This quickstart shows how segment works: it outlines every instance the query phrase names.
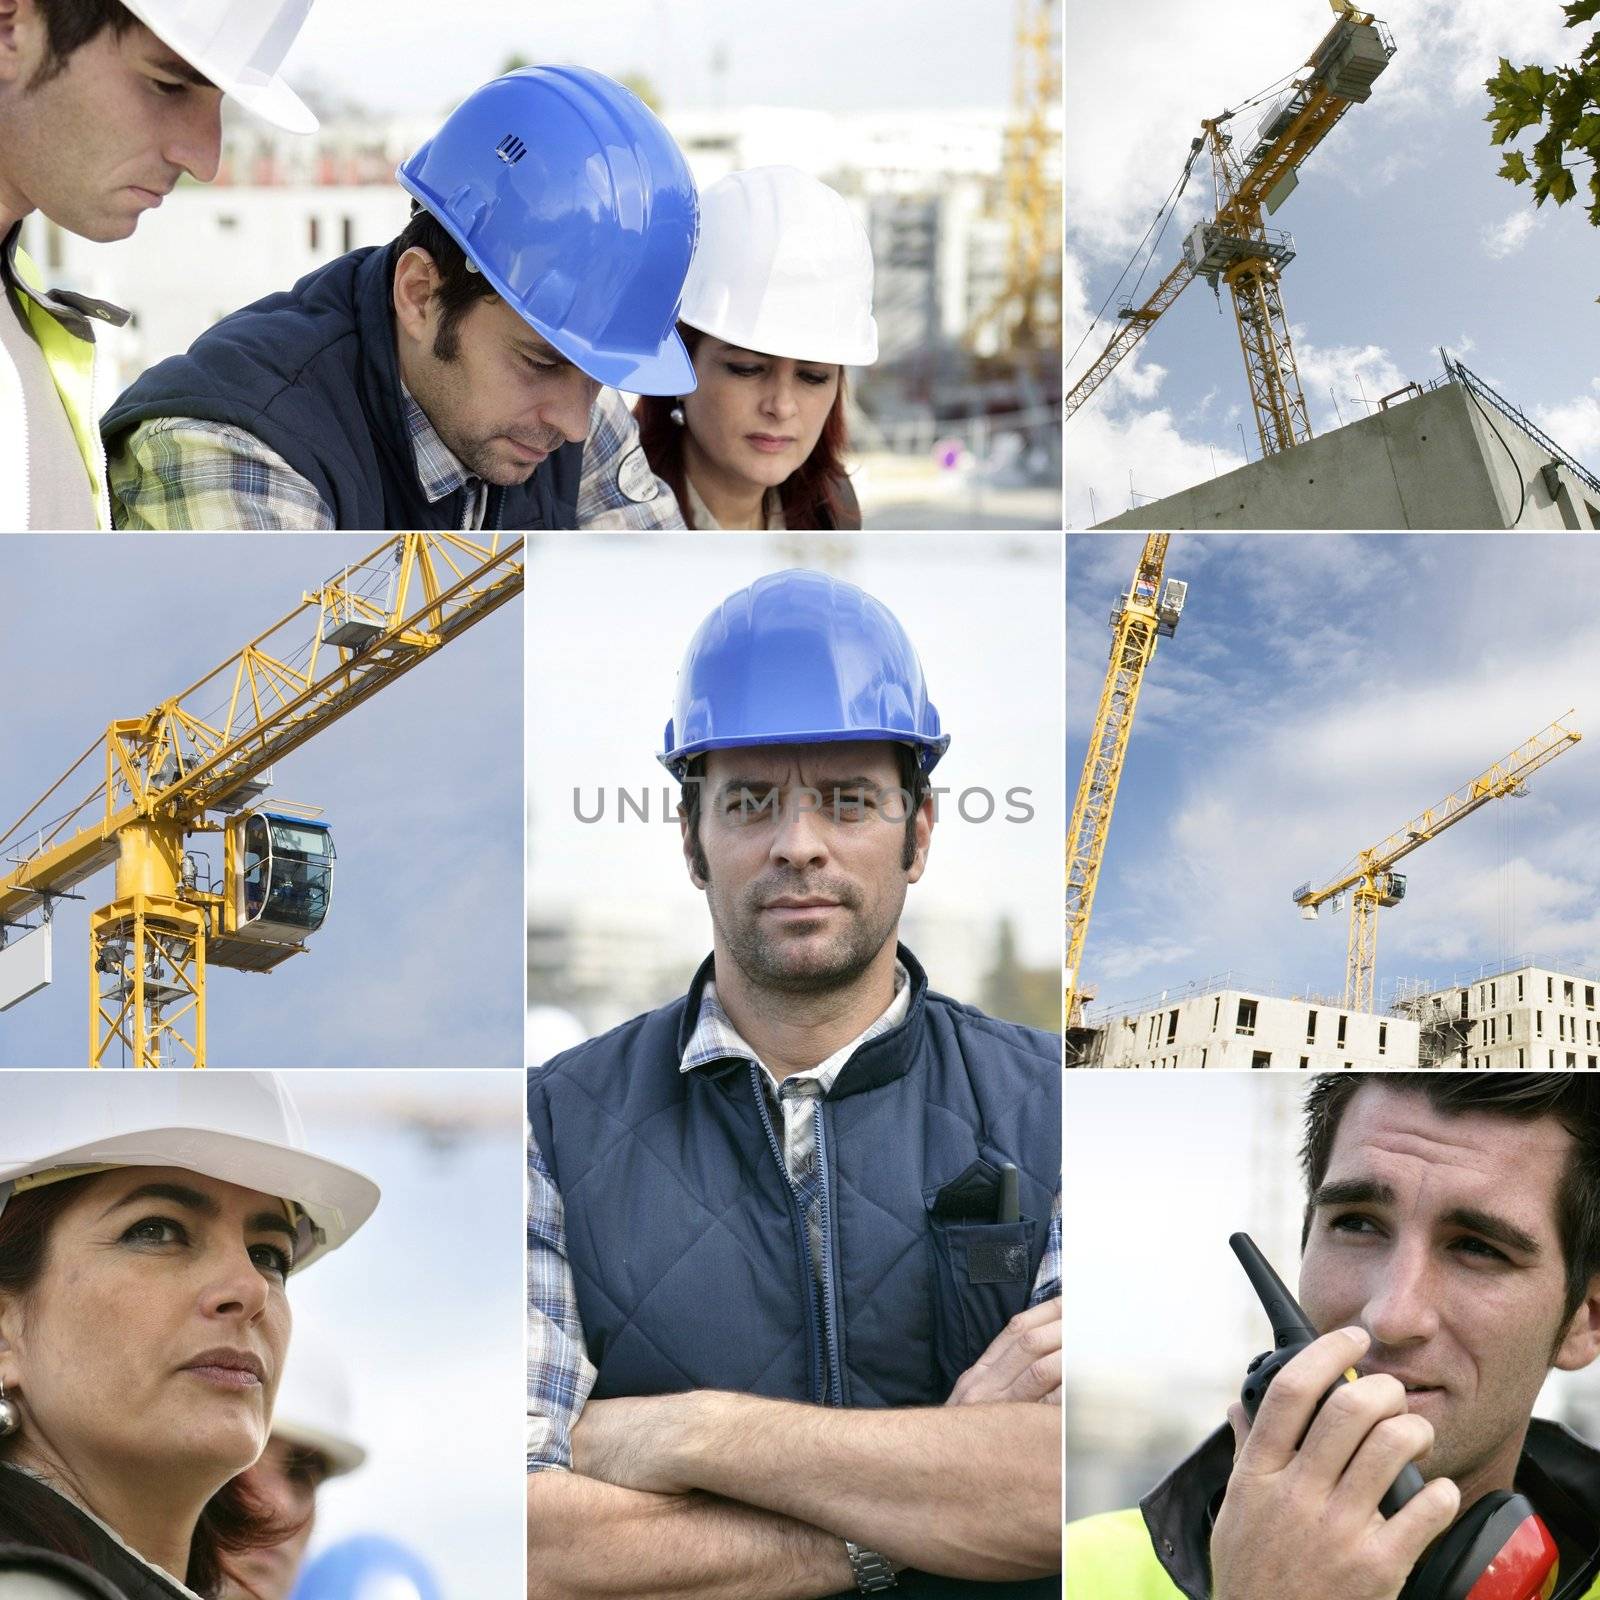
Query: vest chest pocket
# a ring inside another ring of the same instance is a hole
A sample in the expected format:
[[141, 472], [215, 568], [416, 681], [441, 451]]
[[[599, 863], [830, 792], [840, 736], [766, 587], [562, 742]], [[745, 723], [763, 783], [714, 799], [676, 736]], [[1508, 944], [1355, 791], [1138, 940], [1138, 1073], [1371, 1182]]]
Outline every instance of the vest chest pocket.
[[1031, 1266], [1038, 1221], [1027, 1218], [1008, 1223], [960, 1221], [930, 1215], [934, 1269], [931, 1333], [934, 1361], [945, 1395], [1015, 1315], [1026, 1308], [1032, 1289]]

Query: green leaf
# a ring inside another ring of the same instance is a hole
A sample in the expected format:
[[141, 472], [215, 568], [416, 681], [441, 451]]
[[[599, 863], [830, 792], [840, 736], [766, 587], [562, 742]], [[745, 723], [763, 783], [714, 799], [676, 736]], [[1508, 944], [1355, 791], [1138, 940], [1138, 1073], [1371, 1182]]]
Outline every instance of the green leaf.
[[1530, 181], [1531, 175], [1528, 169], [1525, 158], [1520, 152], [1510, 152], [1498, 171], [1497, 175], [1519, 185]]

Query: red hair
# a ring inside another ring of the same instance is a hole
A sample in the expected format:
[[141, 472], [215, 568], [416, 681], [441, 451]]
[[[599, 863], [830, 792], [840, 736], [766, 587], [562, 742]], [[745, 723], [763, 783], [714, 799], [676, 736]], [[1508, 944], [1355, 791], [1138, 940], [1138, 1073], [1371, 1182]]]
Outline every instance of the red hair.
[[[215, 1596], [225, 1580], [248, 1590], [248, 1585], [231, 1566], [231, 1557], [279, 1543], [301, 1531], [304, 1521], [276, 1521], [271, 1506], [238, 1476], [219, 1489], [203, 1508], [191, 1544], [185, 1584], [201, 1596]], [[48, 1184], [13, 1195], [0, 1211], [0, 1292], [22, 1297], [34, 1288], [46, 1266], [50, 1235], [61, 1214], [100, 1174], [92, 1174]], [[35, 1529], [40, 1544], [81, 1560], [87, 1555], [79, 1543], [75, 1521], [64, 1509], [58, 1518], [52, 1510], [38, 1512]]]
[[[785, 527], [792, 530], [837, 529], [844, 509], [838, 488], [847, 478], [842, 457], [848, 446], [845, 369], [840, 365], [837, 390], [817, 442], [806, 461], [778, 486]], [[651, 469], [671, 487], [688, 529], [694, 526], [685, 489], [684, 446], [685, 427], [671, 420], [671, 409], [680, 402], [666, 396], [641, 396], [633, 409], [642, 445]], [[692, 358], [705, 334], [687, 324], [679, 323], [677, 330]]]

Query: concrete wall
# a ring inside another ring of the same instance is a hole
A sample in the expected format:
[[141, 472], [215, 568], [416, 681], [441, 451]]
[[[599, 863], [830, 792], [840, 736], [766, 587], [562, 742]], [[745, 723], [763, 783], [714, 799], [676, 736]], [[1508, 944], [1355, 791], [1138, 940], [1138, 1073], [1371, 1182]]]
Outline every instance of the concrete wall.
[[1563, 467], [1546, 476], [1549, 454], [1500, 413], [1486, 406], [1498, 438], [1464, 386], [1449, 384], [1298, 446], [1100, 523], [1101, 528], [1248, 529], [1555, 528], [1600, 525], [1600, 510], [1591, 491]]
[[1550, 969], [1529, 966], [1426, 995], [1415, 1002], [1420, 1025], [1433, 1015], [1455, 1019], [1466, 1046], [1443, 1052], [1430, 1051], [1425, 1064], [1503, 1070], [1532, 1069], [1600, 1069], [1600, 980]]
[[[1407, 1068], [1417, 1066], [1419, 1025], [1414, 1020], [1349, 1012], [1311, 999], [1282, 999], [1239, 990], [1223, 990], [1107, 1022], [1100, 1031], [1088, 1064], [1095, 1067], [1210, 1068], [1280, 1067], [1313, 1070], [1346, 1068]], [[1342, 1019], [1345, 1038], [1338, 1039]]]

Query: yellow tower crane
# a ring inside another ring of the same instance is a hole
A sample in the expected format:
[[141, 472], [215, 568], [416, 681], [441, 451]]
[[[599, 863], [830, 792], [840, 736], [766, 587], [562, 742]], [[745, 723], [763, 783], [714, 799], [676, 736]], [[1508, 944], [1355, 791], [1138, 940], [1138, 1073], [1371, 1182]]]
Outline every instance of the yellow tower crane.
[[1169, 533], [1148, 534], [1129, 590], [1120, 596], [1110, 615], [1113, 646], [1073, 806], [1066, 847], [1066, 915], [1065, 1012], [1069, 1027], [1076, 1026], [1081, 992], [1080, 965], [1095, 892], [1143, 676], [1151, 660], [1159, 637], [1173, 636], [1185, 602], [1188, 585], [1176, 579], [1162, 580]]
[[[115, 1045], [130, 1066], [206, 1065], [206, 982], [211, 967], [266, 972], [302, 950], [329, 910], [334, 856], [331, 830], [304, 807], [260, 806], [271, 766], [514, 597], [522, 588], [521, 540], [412, 532], [392, 538], [303, 597], [298, 605], [205, 676], [143, 716], [116, 720], [0, 839], [10, 870], [0, 877], [0, 935], [19, 931], [104, 867], [116, 866], [112, 901], [91, 914], [90, 1066], [113, 1061]], [[213, 882], [187, 847], [196, 835], [222, 835], [222, 876]], [[98, 768], [103, 775], [85, 798], [56, 813], [54, 797]]]
[[1230, 132], [1233, 110], [1202, 121], [1184, 172], [1185, 184], [1203, 150], [1209, 151], [1214, 193], [1212, 213], [1186, 236], [1182, 257], [1143, 304], [1118, 311], [1122, 324], [1094, 362], [1066, 394], [1065, 409], [1069, 417], [1086, 402], [1196, 277], [1229, 286], [1263, 455], [1278, 453], [1312, 437], [1280, 289], [1281, 270], [1295, 255], [1293, 236], [1264, 225], [1297, 185], [1299, 168], [1353, 104], [1364, 102], [1395, 50], [1391, 34], [1375, 17], [1344, 0], [1330, 0], [1340, 16], [1308, 60], [1304, 71], [1268, 112], [1250, 149], [1241, 156]]
[[1405, 894], [1406, 877], [1392, 870], [1395, 863], [1493, 799], [1524, 793], [1528, 777], [1580, 741], [1581, 734], [1558, 720], [1536, 733], [1510, 753], [1376, 845], [1361, 852], [1327, 883], [1315, 889], [1307, 882], [1291, 893], [1305, 920], [1315, 920], [1321, 904], [1349, 894], [1351, 901], [1344, 1003], [1349, 1010], [1369, 1012], [1373, 1009], [1378, 909], [1398, 904]]
[[1059, 0], [1015, 0], [1012, 115], [1006, 134], [1003, 163], [1004, 213], [1009, 238], [1003, 282], [993, 300], [972, 325], [969, 342], [991, 332], [1001, 354], [1052, 352], [1058, 369], [1061, 343], [1061, 237], [1060, 136], [1051, 119], [1061, 102]]

